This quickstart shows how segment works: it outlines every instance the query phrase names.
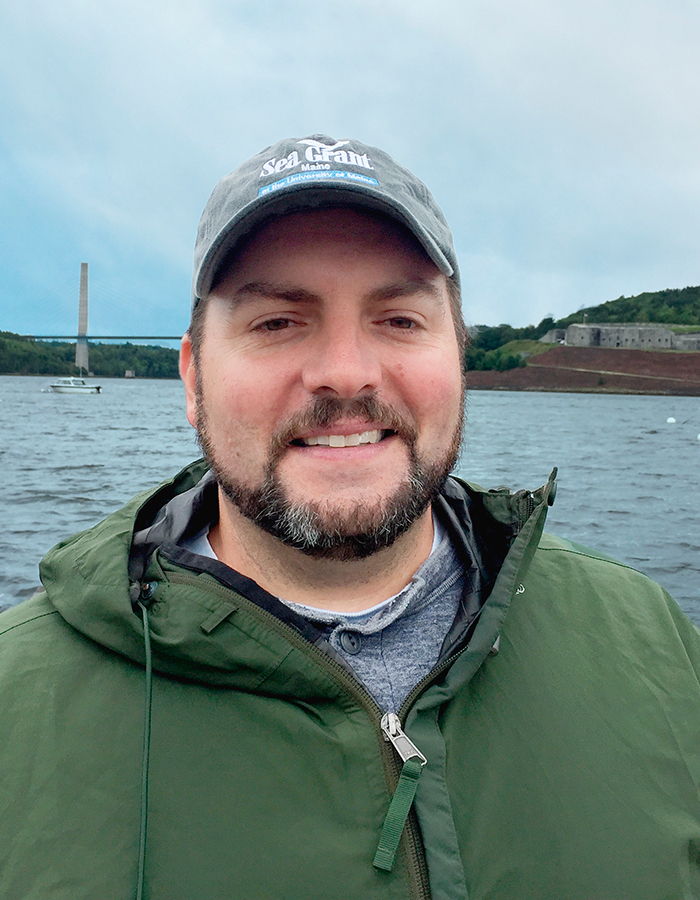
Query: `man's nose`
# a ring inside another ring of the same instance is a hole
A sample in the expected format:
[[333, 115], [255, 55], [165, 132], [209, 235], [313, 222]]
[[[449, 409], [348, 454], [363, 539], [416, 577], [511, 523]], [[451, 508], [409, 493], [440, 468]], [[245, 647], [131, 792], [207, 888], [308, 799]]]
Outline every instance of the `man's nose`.
[[374, 340], [359, 325], [339, 321], [322, 329], [307, 359], [303, 375], [304, 386], [312, 394], [330, 394], [345, 398], [353, 397], [376, 390], [381, 383], [381, 366]]

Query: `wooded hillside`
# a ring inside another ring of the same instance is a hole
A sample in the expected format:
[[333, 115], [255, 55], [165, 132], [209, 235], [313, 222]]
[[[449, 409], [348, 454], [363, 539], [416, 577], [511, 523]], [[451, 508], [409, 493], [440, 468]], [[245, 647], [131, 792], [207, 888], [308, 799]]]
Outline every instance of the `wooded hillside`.
[[[123, 377], [126, 370], [133, 370], [136, 377], [157, 378], [178, 378], [178, 354], [176, 350], [157, 346], [126, 344], [119, 345], [95, 343], [89, 344], [90, 370], [98, 377]], [[75, 365], [75, 344], [32, 340], [10, 332], [0, 331], [0, 374], [50, 375], [61, 376], [78, 374]]]
[[582, 322], [584, 312], [588, 323], [656, 323], [700, 326], [700, 286], [643, 293], [637, 296], [627, 297], [622, 296], [615, 300], [580, 310], [557, 322], [555, 327], [564, 327], [577, 322]]

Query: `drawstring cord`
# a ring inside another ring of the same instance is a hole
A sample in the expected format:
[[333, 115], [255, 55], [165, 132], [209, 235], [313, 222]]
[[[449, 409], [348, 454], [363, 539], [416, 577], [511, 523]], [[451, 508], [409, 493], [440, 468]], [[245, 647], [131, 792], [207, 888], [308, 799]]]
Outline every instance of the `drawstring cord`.
[[136, 900], [142, 900], [143, 896], [148, 809], [148, 783], [150, 748], [152, 692], [152, 663], [151, 642], [147, 607], [139, 600], [137, 604], [141, 611], [144, 633], [145, 671], [145, 697], [143, 739], [141, 783], [140, 822], [138, 869]]

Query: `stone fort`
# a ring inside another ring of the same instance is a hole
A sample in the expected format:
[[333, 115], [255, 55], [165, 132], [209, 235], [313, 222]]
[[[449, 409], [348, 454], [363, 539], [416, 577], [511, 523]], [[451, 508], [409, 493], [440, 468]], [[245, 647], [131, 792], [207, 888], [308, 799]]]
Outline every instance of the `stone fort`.
[[669, 328], [659, 324], [617, 323], [613, 324], [572, 324], [566, 328], [552, 329], [539, 340], [546, 343], [564, 343], [571, 346], [636, 349], [700, 351], [700, 325], [696, 333], [677, 334]]

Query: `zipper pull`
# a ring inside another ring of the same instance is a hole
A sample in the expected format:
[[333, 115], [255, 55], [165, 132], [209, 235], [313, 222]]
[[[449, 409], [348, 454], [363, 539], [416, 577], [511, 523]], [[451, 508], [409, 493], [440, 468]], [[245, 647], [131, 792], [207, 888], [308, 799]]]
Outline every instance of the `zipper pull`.
[[378, 870], [392, 871], [401, 836], [412, 805], [422, 769], [428, 761], [403, 731], [399, 717], [394, 713], [387, 713], [382, 718], [380, 724], [385, 741], [391, 743], [403, 762], [403, 766], [394, 795], [390, 803], [373, 863]]
[[416, 757], [420, 760], [421, 768], [427, 764], [426, 758], [409, 738], [402, 729], [400, 720], [397, 714], [393, 713], [388, 713], [383, 715], [380, 723], [385, 741], [390, 742], [394, 747], [403, 762]]

